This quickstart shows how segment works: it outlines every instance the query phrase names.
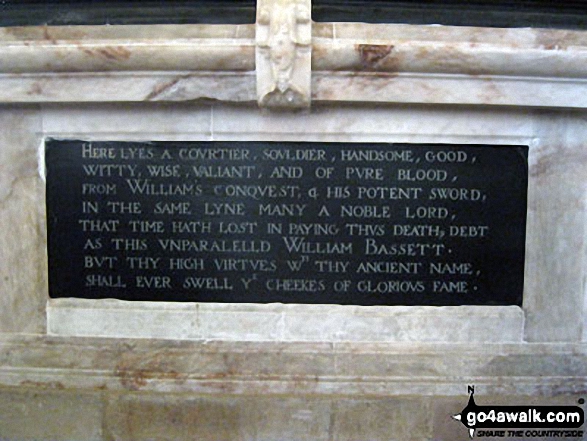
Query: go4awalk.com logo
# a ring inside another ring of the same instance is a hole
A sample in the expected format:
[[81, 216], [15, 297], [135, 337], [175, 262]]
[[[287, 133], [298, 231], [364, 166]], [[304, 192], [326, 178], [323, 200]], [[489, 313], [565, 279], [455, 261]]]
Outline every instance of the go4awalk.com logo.
[[[584, 431], [580, 429], [585, 422], [584, 411], [580, 406], [494, 406], [488, 405], [480, 406], [475, 403], [474, 394], [474, 386], [468, 386], [469, 401], [466, 407], [452, 418], [461, 422], [469, 431], [469, 437], [512, 437], [543, 438], [547, 437], [556, 438], [576, 438], [583, 439]], [[585, 404], [585, 399], [579, 399], [577, 404], [581, 405]]]

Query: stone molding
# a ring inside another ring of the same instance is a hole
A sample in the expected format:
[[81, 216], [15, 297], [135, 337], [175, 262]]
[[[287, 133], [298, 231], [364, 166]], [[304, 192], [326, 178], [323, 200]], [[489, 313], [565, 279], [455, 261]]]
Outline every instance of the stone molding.
[[[49, 300], [47, 306], [48, 335], [78, 337], [142, 338], [185, 340], [261, 341], [298, 342], [419, 342], [454, 343], [522, 343], [524, 331], [524, 311], [516, 306], [469, 306], [447, 307], [415, 306], [367, 307], [343, 305], [247, 304], [141, 302], [128, 302], [110, 299], [94, 300], [62, 298]], [[493, 331], [500, 328], [499, 334]]]
[[[342, 102], [426, 103], [583, 108], [587, 106], [587, 32], [537, 29], [505, 29], [348, 23], [314, 23], [310, 20], [308, 3], [268, 0], [260, 3], [257, 25], [108, 26], [0, 28], [0, 102], [95, 102], [186, 101], [212, 99], [228, 102], [259, 102], [262, 107], [307, 107], [311, 101]], [[289, 31], [279, 35], [275, 23], [285, 23]]]
[[477, 344], [394, 343], [293, 343], [200, 341], [184, 342], [165, 340], [41, 337], [0, 335], [0, 386], [14, 386], [50, 389], [83, 389], [105, 391], [135, 391], [177, 393], [292, 395], [355, 396], [385, 397], [403, 395], [425, 395], [462, 396], [465, 385], [474, 383], [480, 394], [525, 395], [543, 396], [571, 394], [584, 394], [587, 388], [587, 348], [580, 344], [501, 344], [485, 345], [481, 352]]
[[310, 0], [285, 0], [275, 1], [261, 0], [258, 4], [257, 14], [256, 37], [257, 44], [256, 61], [258, 102], [261, 107], [271, 107], [302, 108], [310, 106], [311, 84], [311, 68], [312, 26], [310, 14], [311, 6]]

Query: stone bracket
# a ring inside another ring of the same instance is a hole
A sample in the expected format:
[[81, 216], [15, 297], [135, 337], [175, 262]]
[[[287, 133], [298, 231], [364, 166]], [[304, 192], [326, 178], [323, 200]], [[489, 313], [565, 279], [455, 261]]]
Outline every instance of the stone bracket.
[[311, 98], [311, 61], [312, 39], [311, 0], [259, 0], [257, 11], [256, 36], [256, 55], [257, 97], [260, 107], [283, 108], [306, 108], [310, 106]]

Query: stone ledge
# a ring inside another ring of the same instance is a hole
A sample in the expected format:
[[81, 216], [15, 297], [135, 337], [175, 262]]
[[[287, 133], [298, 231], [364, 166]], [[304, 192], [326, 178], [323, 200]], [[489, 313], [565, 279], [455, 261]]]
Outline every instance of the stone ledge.
[[[312, 67], [314, 71], [458, 74], [562, 78], [584, 78], [587, 73], [587, 32], [538, 29], [505, 29], [391, 24], [339, 23], [314, 23], [312, 39]], [[100, 72], [218, 71], [255, 71], [255, 25], [153, 25], [141, 26], [8, 27], [0, 29], [0, 73]]]
[[160, 338], [186, 340], [276, 341], [367, 342], [483, 342], [502, 343], [523, 341], [524, 314], [521, 308], [514, 306], [467, 306], [445, 307], [416, 306], [370, 307], [331, 305], [239, 304], [146, 302], [129, 302], [111, 299], [99, 300], [69, 299], [50, 299], [47, 306], [48, 334], [60, 336], [134, 338]]
[[369, 72], [451, 74], [460, 74], [473, 76], [510, 76], [552, 78], [585, 78], [587, 71], [587, 33], [579, 31], [566, 31], [542, 29], [510, 29], [389, 24], [336, 23], [327, 24], [316, 24], [313, 45], [313, 71], [324, 71], [364, 73]]
[[[312, 53], [312, 101], [459, 104], [567, 108], [587, 108], [587, 33], [538, 29], [496, 29], [437, 26], [313, 23], [311, 51]], [[0, 29], [0, 102], [95, 102], [186, 101], [210, 99], [232, 102], [253, 102], [257, 100], [255, 70], [255, 25], [183, 25], [177, 26], [48, 27]]]
[[0, 102], [9, 103], [26, 103], [49, 102], [53, 103], [70, 102], [82, 103], [87, 102], [149, 102], [153, 101], [182, 102], [205, 99], [236, 102], [247, 102], [256, 100], [255, 78], [254, 72], [181, 72], [113, 72], [14, 74], [0, 74]]
[[342, 343], [189, 342], [185, 341], [35, 337], [4, 336], [0, 337], [0, 386], [17, 386], [50, 389], [69, 389], [219, 394], [304, 395], [386, 396], [401, 395], [460, 395], [467, 384], [475, 384], [483, 394], [557, 395], [587, 393], [587, 344], [470, 344], [382, 343], [376, 344]]
[[50, 26], [36, 27], [0, 28], [0, 72], [6, 74], [103, 72], [220, 71], [255, 71], [255, 61], [254, 25], [155, 25], [151, 26], [89, 26], [57, 27]]

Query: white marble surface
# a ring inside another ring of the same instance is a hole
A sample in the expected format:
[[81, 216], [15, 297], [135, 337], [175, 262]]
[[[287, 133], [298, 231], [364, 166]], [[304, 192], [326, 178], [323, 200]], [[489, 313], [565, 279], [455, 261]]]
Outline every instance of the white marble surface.
[[479, 395], [509, 395], [548, 396], [582, 394], [587, 386], [587, 351], [584, 344], [500, 344], [416, 342], [275, 342], [179, 341], [160, 339], [84, 338], [0, 335], [0, 387], [32, 387], [67, 390], [84, 389], [114, 393], [119, 392], [198, 393], [218, 395], [306, 395], [359, 397], [424, 396], [465, 396], [467, 385], [474, 384]]
[[[180, 440], [191, 422], [205, 414], [210, 421], [241, 421], [237, 431], [245, 439], [259, 439], [263, 434], [304, 433], [310, 439], [388, 439], [389, 432], [401, 440], [409, 433], [418, 439], [457, 439], [452, 427], [436, 429], [436, 424], [464, 406], [466, 385], [474, 383], [480, 396], [535, 396], [552, 405], [555, 396], [584, 397], [587, 386], [587, 118], [581, 108], [587, 107], [587, 40], [584, 32], [455, 28], [419, 26], [312, 23], [312, 108], [306, 112], [280, 113], [257, 109], [256, 43], [255, 26], [195, 26], [35, 28], [0, 28], [0, 410], [0, 432], [33, 438], [45, 431], [57, 440], [88, 434], [88, 439], [134, 439], [171, 422], [170, 432]], [[530, 146], [524, 307], [361, 307], [326, 305], [272, 305], [131, 303], [114, 300], [48, 299], [44, 183], [38, 152], [45, 137], [102, 140], [230, 140], [522, 144]], [[65, 420], [62, 426], [22, 425], [21, 421], [44, 421], [46, 406]], [[290, 412], [306, 431], [277, 418], [278, 411]], [[197, 427], [204, 440], [212, 433], [204, 422]], [[317, 416], [309, 429], [309, 412]]]
[[[475, 104], [507, 106], [586, 108], [587, 40], [584, 32], [537, 29], [492, 29], [457, 27], [346, 23], [320, 23], [312, 25], [311, 44], [304, 53], [297, 41], [294, 59], [304, 73], [299, 80], [295, 68], [289, 79], [303, 85], [304, 95], [311, 88], [312, 101], [358, 102]], [[3, 28], [0, 32], [0, 102], [77, 102], [184, 101], [211, 99], [233, 102], [254, 102], [267, 95], [272, 83], [271, 64], [260, 54], [265, 40], [255, 41], [255, 25], [187, 25], [183, 26], [150, 26]], [[312, 73], [309, 86], [310, 53]]]
[[206, 71], [251, 71], [255, 69], [254, 56], [255, 50], [253, 25], [158, 25], [140, 26], [72, 26], [56, 27], [52, 26], [4, 28], [0, 29], [0, 72], [7, 74], [63, 73], [87, 72]]
[[394, 24], [323, 23], [314, 26], [314, 48], [313, 71], [348, 71], [358, 73], [378, 72], [409, 73], [464, 74], [474, 76], [498, 76], [557, 78], [584, 78], [586, 71], [584, 60], [587, 55], [587, 37], [585, 32], [575, 31], [520, 28], [486, 28], [439, 26], [421, 26]]
[[526, 292], [539, 294], [526, 296], [524, 305], [527, 320], [526, 339], [532, 341], [578, 340], [585, 336], [585, 306], [586, 302], [585, 283], [587, 279], [587, 156], [585, 146], [587, 131], [584, 114], [577, 112], [559, 114], [557, 119], [548, 112], [538, 112], [534, 125], [537, 142], [535, 148], [530, 150], [527, 230], [536, 234], [527, 234], [526, 259]]
[[469, 342], [522, 342], [524, 318], [522, 309], [516, 306], [496, 307], [475, 306], [447, 307], [367, 307], [333, 305], [233, 304], [192, 304], [133, 302], [110, 300], [55, 299], [48, 302], [48, 335], [113, 337], [122, 338], [157, 338], [181, 340], [262, 341], [294, 342], [298, 341], [319, 342], [441, 342], [446, 343]]
[[45, 306], [47, 295], [47, 269], [45, 245], [45, 231], [44, 184], [39, 177], [37, 152], [41, 141], [41, 114], [35, 107], [0, 107], [0, 332], [37, 333], [45, 333]]
[[[135, 140], [263, 140], [413, 142], [521, 144], [530, 146], [529, 201], [523, 317], [512, 310], [497, 308], [486, 314], [480, 310], [468, 317], [457, 309], [445, 308], [439, 318], [441, 325], [454, 327], [456, 341], [519, 341], [521, 327], [528, 341], [581, 341], [585, 332], [585, 256], [587, 244], [584, 239], [586, 222], [585, 201], [584, 118], [581, 112], [490, 109], [477, 108], [384, 106], [315, 106], [312, 111], [292, 114], [272, 113], [245, 106], [183, 104], [179, 106], [167, 105], [111, 104], [100, 106], [81, 104], [73, 106], [43, 105], [43, 132], [48, 136], [65, 138]], [[167, 337], [194, 339], [235, 339], [289, 341], [322, 339], [326, 341], [363, 340], [384, 341], [448, 341], [452, 337], [446, 333], [433, 333], [436, 328], [421, 308], [405, 315], [402, 309], [365, 309], [365, 314], [356, 315], [351, 308], [339, 307], [336, 312], [323, 317], [311, 307], [300, 307], [277, 313], [269, 306], [259, 306], [254, 320], [238, 318], [238, 327], [225, 326], [226, 306], [207, 312], [205, 323], [195, 325], [193, 314], [163, 307], [156, 313], [150, 307], [139, 313], [121, 301], [118, 310], [97, 306], [95, 312], [82, 301], [77, 305], [73, 303], [50, 303], [50, 332], [65, 335], [116, 335], [114, 324], [119, 317], [126, 317], [128, 326], [120, 329], [121, 336], [150, 337], [161, 331]], [[503, 319], [503, 327], [496, 333], [495, 323]], [[230, 313], [243, 318], [237, 305]], [[313, 326], [306, 328], [298, 324], [306, 321]], [[97, 313], [103, 320], [92, 320]], [[183, 324], [174, 329], [175, 322]]]
[[311, 0], [258, 0], [257, 5], [256, 36], [257, 48], [256, 52], [257, 100], [261, 107], [266, 107], [292, 109], [308, 108], [311, 102], [312, 40]]
[[484, 75], [459, 75], [407, 73], [391, 74], [384, 73], [376, 75], [368, 74], [358, 76], [351, 73], [340, 73], [324, 74], [320, 72], [313, 75], [313, 101], [332, 101], [431, 104], [460, 104], [475, 105], [479, 104], [508, 106], [585, 108], [587, 104], [584, 91], [587, 86], [587, 81], [581, 78], [561, 79], [501, 76], [495, 77]]
[[[585, 338], [585, 273], [586, 177], [583, 142], [585, 129], [584, 118], [580, 112], [526, 111], [431, 107], [412, 108], [392, 106], [333, 107], [320, 105], [310, 112], [291, 115], [266, 113], [251, 107], [184, 104], [178, 106], [125, 104], [79, 105], [46, 105], [39, 111], [22, 107], [4, 108], [5, 127], [12, 128], [5, 134], [3, 183], [5, 224], [2, 262], [17, 262], [20, 272], [13, 272], [10, 266], [2, 266], [8, 274], [2, 280], [5, 305], [0, 322], [5, 331], [44, 330], [45, 326], [46, 273], [43, 190], [44, 185], [38, 173], [37, 153], [41, 137], [136, 140], [178, 139], [189, 140], [250, 140], [369, 141], [530, 144], [530, 169], [524, 316], [507, 311], [504, 332], [483, 334], [501, 319], [500, 312], [474, 314], [469, 325], [465, 316], [448, 308], [439, 320], [456, 328], [454, 339], [465, 342], [469, 331], [471, 341], [513, 341], [520, 338], [522, 325], [528, 341], [578, 341]], [[302, 306], [296, 313], [278, 314], [261, 306], [251, 331], [246, 334], [247, 318], [239, 328], [222, 327], [226, 311], [218, 308], [218, 321], [208, 314], [205, 326], [193, 326], [191, 315], [163, 309], [156, 314], [150, 309], [134, 314], [122, 302], [119, 311], [102, 312], [104, 320], [93, 321], [92, 309], [81, 304], [72, 310], [51, 305], [50, 316], [50, 332], [67, 335], [115, 335], [114, 317], [128, 318], [128, 328], [120, 330], [122, 336], [155, 336], [159, 332], [170, 338], [238, 339], [238, 330], [245, 331], [244, 340], [309, 340], [342, 341], [346, 340], [447, 341], [450, 335], [432, 333], [433, 326], [421, 325], [427, 320], [421, 309], [409, 316], [390, 308], [387, 312], [368, 310], [361, 316], [341, 306], [335, 314], [313, 321]], [[305, 320], [316, 327], [316, 336], [296, 324]], [[180, 316], [184, 326], [173, 328]], [[141, 322], [152, 323], [145, 327], [137, 326]], [[28, 190], [19, 190], [27, 182]]]

